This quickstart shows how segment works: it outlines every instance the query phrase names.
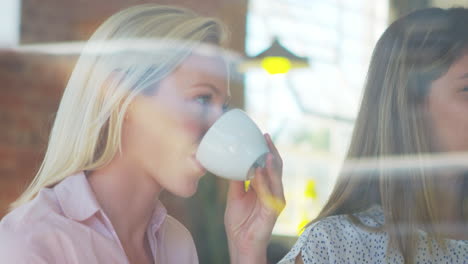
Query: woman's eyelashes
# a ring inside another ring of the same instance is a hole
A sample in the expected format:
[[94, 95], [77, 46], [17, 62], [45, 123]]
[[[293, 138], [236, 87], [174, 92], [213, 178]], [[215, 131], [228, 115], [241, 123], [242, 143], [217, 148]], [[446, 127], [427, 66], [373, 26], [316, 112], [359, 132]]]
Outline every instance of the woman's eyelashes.
[[201, 95], [196, 96], [194, 100], [199, 104], [203, 106], [211, 105], [213, 97], [211, 94], [203, 94]]
[[223, 104], [218, 106], [219, 105], [215, 102], [215, 98], [213, 94], [201, 94], [196, 96], [195, 96], [193, 100], [197, 105], [202, 107], [201, 108], [202, 112], [214, 111], [218, 111], [217, 108], [220, 107], [221, 113], [222, 113], [226, 112], [229, 108], [228, 102]]
[[209, 94], [201, 94], [194, 97], [194, 101], [197, 108], [196, 112], [198, 113], [198, 118], [205, 120], [209, 115], [210, 111], [212, 107], [213, 95]]

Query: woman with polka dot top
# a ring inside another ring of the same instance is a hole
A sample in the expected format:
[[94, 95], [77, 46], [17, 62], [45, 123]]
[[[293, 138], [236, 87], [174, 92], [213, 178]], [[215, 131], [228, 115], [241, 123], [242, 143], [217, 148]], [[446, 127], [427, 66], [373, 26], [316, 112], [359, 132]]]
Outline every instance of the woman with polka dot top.
[[361, 106], [356, 122], [347, 157], [330, 198], [316, 219], [308, 225], [290, 252], [281, 260], [280, 264], [295, 263], [433, 263], [468, 264], [468, 8], [441, 9], [429, 8], [416, 11], [392, 23], [380, 38], [372, 55]]

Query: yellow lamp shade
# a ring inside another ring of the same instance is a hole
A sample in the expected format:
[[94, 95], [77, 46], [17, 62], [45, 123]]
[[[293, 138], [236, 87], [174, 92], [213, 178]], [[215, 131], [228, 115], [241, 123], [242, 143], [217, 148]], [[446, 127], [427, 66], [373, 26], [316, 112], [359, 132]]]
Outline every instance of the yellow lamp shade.
[[290, 60], [284, 57], [266, 57], [262, 59], [261, 64], [262, 68], [266, 70], [269, 74], [283, 74], [289, 72], [292, 67]]

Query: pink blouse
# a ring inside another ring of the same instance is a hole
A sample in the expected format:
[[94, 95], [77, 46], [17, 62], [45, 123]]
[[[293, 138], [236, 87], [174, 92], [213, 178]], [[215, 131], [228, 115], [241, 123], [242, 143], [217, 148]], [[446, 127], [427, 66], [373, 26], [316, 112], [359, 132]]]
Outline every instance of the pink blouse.
[[[124, 264], [129, 262], [113, 226], [97, 202], [84, 173], [79, 173], [65, 179], [53, 188], [45, 188], [31, 201], [9, 213], [0, 221], [0, 259], [2, 263], [10, 263], [21, 264], [26, 263], [45, 264], [58, 263], [62, 264], [73, 263], [87, 264], [108, 263]], [[155, 263], [198, 263], [198, 258], [193, 240], [188, 230], [180, 223], [169, 215], [163, 205], [159, 201], [147, 229], [148, 237]]]

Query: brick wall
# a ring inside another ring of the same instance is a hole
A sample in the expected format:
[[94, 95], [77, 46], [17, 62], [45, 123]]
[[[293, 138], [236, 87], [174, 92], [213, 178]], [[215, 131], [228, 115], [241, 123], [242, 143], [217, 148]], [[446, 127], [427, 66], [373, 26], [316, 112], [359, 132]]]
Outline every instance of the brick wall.
[[22, 8], [20, 41], [23, 43], [29, 43], [63, 41], [80, 40], [87, 39], [97, 26], [110, 15], [123, 8], [137, 4], [150, 3], [154, 3], [179, 6], [189, 8], [203, 15], [218, 17], [227, 24], [232, 34], [232, 36], [227, 47], [240, 52], [244, 52], [245, 31], [247, 0], [98, 0], [22, 0]]
[[45, 148], [50, 127], [53, 120], [53, 114], [58, 106], [59, 99], [75, 59], [70, 56], [55, 56], [2, 50], [0, 54], [0, 79], [1, 83], [0, 110], [0, 216], [4, 214], [6, 207], [24, 188], [34, 175], [37, 170]]

